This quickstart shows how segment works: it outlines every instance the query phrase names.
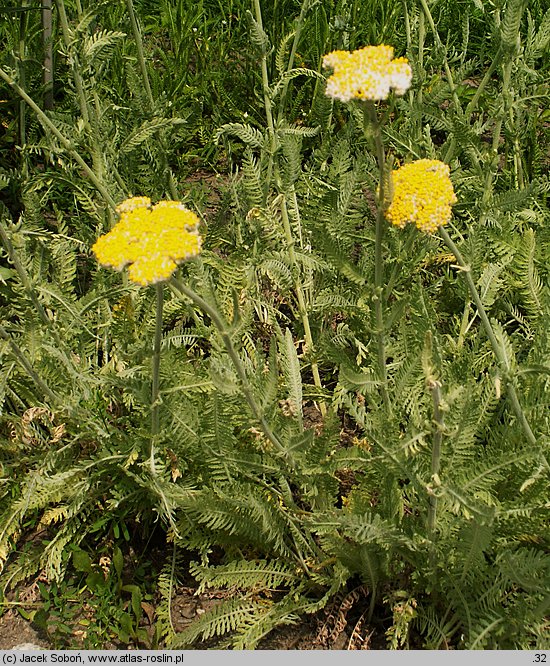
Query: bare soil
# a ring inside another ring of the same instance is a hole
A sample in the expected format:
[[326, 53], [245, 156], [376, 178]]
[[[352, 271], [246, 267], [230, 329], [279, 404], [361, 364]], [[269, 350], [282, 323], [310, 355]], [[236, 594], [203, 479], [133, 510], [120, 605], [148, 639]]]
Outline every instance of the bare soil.
[[[324, 610], [313, 616], [306, 616], [297, 624], [276, 629], [259, 644], [258, 649], [263, 650], [362, 650], [371, 648], [373, 633], [365, 623], [366, 607], [368, 599], [368, 590], [362, 586], [337, 598]], [[15, 606], [5, 612], [0, 619], [0, 649], [11, 649], [24, 643], [31, 644], [43, 649], [89, 649], [84, 640], [85, 634], [75, 618], [73, 633], [61, 648], [47, 632], [36, 629], [29, 620], [22, 619]], [[188, 627], [194, 620], [220, 603], [228, 594], [226, 590], [213, 591], [197, 596], [195, 587], [183, 586], [176, 590], [172, 604], [172, 618], [175, 630], [179, 632]], [[138, 649], [135, 645], [118, 644], [110, 642], [96, 649]], [[152, 636], [154, 629], [154, 609], [152, 606], [144, 620]], [[204, 644], [196, 644], [197, 649], [211, 649], [216, 647], [216, 640], [211, 640]], [[32, 595], [32, 585], [20, 591], [24, 598]], [[385, 647], [384, 636], [374, 640], [378, 649]], [[29, 609], [37, 604], [35, 600], [21, 603]], [[88, 605], [83, 603], [83, 612], [89, 619], [93, 620], [86, 611]]]

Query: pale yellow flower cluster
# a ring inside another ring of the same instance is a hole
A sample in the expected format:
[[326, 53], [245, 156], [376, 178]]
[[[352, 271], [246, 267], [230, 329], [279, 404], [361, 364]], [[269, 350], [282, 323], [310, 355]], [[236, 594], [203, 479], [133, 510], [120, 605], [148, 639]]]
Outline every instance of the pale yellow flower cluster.
[[100, 264], [119, 270], [130, 264], [129, 277], [133, 282], [145, 286], [169, 279], [181, 261], [199, 255], [201, 248], [201, 237], [198, 232], [199, 218], [178, 201], [162, 201], [153, 206], [148, 197], [135, 197], [122, 202], [116, 209], [121, 218], [110, 232], [100, 237], [92, 248]]
[[369, 100], [373, 101], [386, 99], [392, 88], [397, 95], [403, 95], [411, 85], [412, 71], [406, 58], [399, 58], [393, 59], [394, 48], [385, 44], [378, 46], [369, 46], [351, 52], [338, 50], [330, 53], [323, 58], [323, 67], [333, 68], [333, 74], [327, 79], [326, 95], [344, 102], [354, 99]]
[[392, 173], [393, 199], [385, 214], [388, 220], [396, 226], [402, 228], [408, 223], [414, 223], [419, 230], [429, 234], [435, 233], [439, 227], [449, 223], [451, 216], [451, 207], [457, 200], [450, 177], [449, 165], [437, 160], [422, 159], [406, 164]]

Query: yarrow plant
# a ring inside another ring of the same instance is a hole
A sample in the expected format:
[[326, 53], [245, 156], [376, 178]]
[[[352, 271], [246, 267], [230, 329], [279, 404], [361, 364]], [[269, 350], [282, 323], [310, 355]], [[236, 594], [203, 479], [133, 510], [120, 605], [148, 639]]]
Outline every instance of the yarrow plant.
[[350, 52], [340, 50], [334, 51], [326, 55], [323, 60], [323, 67], [333, 69], [333, 74], [327, 79], [326, 94], [343, 102], [347, 102], [353, 99], [376, 101], [387, 99], [392, 88], [397, 95], [403, 95], [411, 85], [412, 75], [412, 70], [406, 58], [393, 58], [394, 48], [387, 45], [369, 46]]
[[148, 197], [135, 197], [126, 200], [117, 206], [116, 210], [121, 218], [112, 230], [98, 239], [92, 248], [101, 265], [120, 271], [129, 264], [129, 280], [144, 286], [158, 283], [169, 279], [181, 261], [197, 256], [201, 249], [201, 237], [198, 231], [199, 220], [196, 214], [186, 208], [180, 201], [161, 201], [154, 205]]
[[[373, 139], [379, 172], [378, 202], [376, 218], [374, 296], [378, 349], [378, 368], [382, 397], [388, 417], [392, 417], [392, 406], [388, 393], [383, 292], [384, 276], [383, 242], [385, 220], [402, 229], [411, 222], [421, 231], [430, 235], [438, 231], [464, 271], [468, 287], [495, 354], [505, 373], [507, 366], [505, 354], [495, 334], [467, 265], [457, 247], [444, 229], [451, 219], [453, 205], [457, 200], [450, 177], [450, 166], [438, 160], [419, 159], [391, 172], [393, 189], [390, 204], [386, 207], [385, 181], [386, 159], [381, 128], [374, 102], [387, 99], [392, 88], [397, 95], [403, 95], [411, 85], [412, 71], [406, 58], [393, 59], [393, 48], [386, 45], [368, 46], [353, 52], [335, 51], [323, 57], [323, 65], [335, 71], [327, 80], [326, 95], [343, 102], [358, 100], [363, 101], [364, 127], [367, 140]], [[518, 399], [514, 386], [511, 382], [507, 388], [512, 407], [528, 441], [534, 444], [536, 440]], [[440, 435], [436, 433], [433, 444], [432, 471], [437, 477], [440, 455]], [[427, 521], [430, 532], [434, 532], [436, 517], [436, 502], [431, 500]], [[434, 382], [434, 405], [438, 402], [437, 393], [439, 385]], [[366, 130], [369, 120], [372, 127], [372, 135]]]
[[449, 223], [452, 214], [451, 207], [457, 200], [450, 177], [450, 167], [439, 160], [422, 159], [407, 164], [392, 172], [393, 196], [391, 203], [385, 213], [387, 219], [394, 225], [403, 229], [407, 223], [414, 223], [419, 230], [432, 235], [439, 227]]
[[406, 57], [393, 58], [394, 48], [383, 44], [378, 46], [367, 46], [351, 52], [338, 50], [325, 55], [322, 66], [333, 69], [333, 74], [328, 78], [325, 92], [328, 96], [343, 102], [358, 100], [363, 103], [364, 123], [365, 132], [370, 120], [380, 176], [380, 184], [378, 192], [378, 210], [376, 222], [375, 261], [375, 302], [376, 326], [378, 333], [378, 365], [383, 401], [388, 414], [391, 415], [392, 408], [387, 389], [387, 374], [384, 336], [383, 307], [380, 296], [383, 283], [383, 263], [382, 248], [385, 222], [384, 213], [384, 203], [385, 199], [383, 175], [386, 161], [380, 123], [377, 117], [374, 102], [387, 99], [392, 89], [396, 95], [404, 95], [410, 86], [412, 79], [412, 70]]

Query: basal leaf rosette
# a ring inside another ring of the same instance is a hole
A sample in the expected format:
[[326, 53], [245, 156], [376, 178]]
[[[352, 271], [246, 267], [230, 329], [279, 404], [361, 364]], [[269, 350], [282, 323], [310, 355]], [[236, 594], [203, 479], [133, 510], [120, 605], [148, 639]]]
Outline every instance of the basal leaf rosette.
[[457, 200], [450, 177], [450, 171], [449, 166], [439, 160], [422, 159], [407, 164], [392, 172], [392, 181], [393, 195], [391, 203], [385, 213], [386, 217], [393, 225], [402, 228], [408, 223], [413, 223], [421, 231], [428, 234], [434, 234], [439, 227], [447, 224], [450, 220], [452, 212], [451, 207]]
[[375, 101], [387, 99], [392, 89], [396, 95], [403, 95], [411, 85], [412, 75], [412, 70], [406, 58], [393, 58], [394, 51], [393, 47], [385, 45], [369, 46], [351, 52], [339, 50], [330, 53], [324, 57], [323, 62], [324, 67], [333, 69], [333, 74], [327, 79], [326, 94], [335, 99], [345, 102], [355, 99]]
[[129, 266], [128, 274], [131, 281], [143, 286], [149, 285], [168, 280], [176, 269], [178, 264], [199, 254], [201, 250], [201, 237], [198, 231], [199, 220], [196, 214], [186, 208], [180, 201], [161, 201], [154, 205], [148, 197], [135, 197], [122, 202], [116, 209], [120, 217], [119, 221], [110, 232], [98, 238], [92, 249], [101, 265], [120, 271]]

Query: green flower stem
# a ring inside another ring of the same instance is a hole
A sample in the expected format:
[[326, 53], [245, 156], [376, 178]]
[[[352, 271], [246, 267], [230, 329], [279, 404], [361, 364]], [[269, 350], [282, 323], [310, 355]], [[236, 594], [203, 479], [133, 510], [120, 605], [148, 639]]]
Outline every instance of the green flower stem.
[[[62, 350], [64, 346], [58, 332], [54, 327], [52, 321], [48, 316], [41, 302], [24, 266], [21, 262], [13, 245], [10, 238], [2, 224], [0, 224], [0, 238], [6, 250], [10, 262], [14, 267], [22, 284], [25, 291], [30, 299], [42, 322], [50, 331], [58, 348]], [[78, 372], [74, 359], [65, 356], [68, 362]]]
[[412, 44], [411, 28], [409, 15], [407, 3], [407, 0], [402, 0], [405, 32], [407, 47], [407, 52], [411, 52], [410, 51]]
[[[493, 192], [493, 185], [495, 176], [498, 170], [499, 156], [499, 147], [503, 122], [506, 111], [506, 101], [508, 98], [511, 82], [512, 68], [513, 62], [511, 58], [508, 58], [503, 67], [503, 75], [502, 94], [503, 106], [495, 123], [492, 140], [492, 151], [493, 159], [490, 166], [487, 170], [483, 195], [482, 198], [482, 205], [484, 210], [490, 200]], [[484, 211], [480, 221], [483, 225], [488, 214]]]
[[171, 285], [175, 287], [176, 291], [190, 299], [196, 306], [209, 316], [220, 335], [233, 364], [241, 383], [241, 390], [255, 418], [259, 423], [266, 438], [272, 443], [276, 450], [292, 464], [289, 453], [271, 429], [251, 390], [245, 369], [228, 332], [228, 327], [217, 310], [209, 304], [193, 290], [177, 278], [172, 278]]
[[36, 114], [42, 125], [50, 131], [54, 135], [82, 169], [101, 195], [108, 206], [114, 210], [116, 208], [116, 204], [106, 188], [93, 171], [73, 147], [70, 141], [62, 134], [48, 117], [25, 91], [0, 67], [0, 78], [4, 80], [27, 104]]
[[424, 65], [424, 49], [426, 33], [425, 26], [425, 16], [424, 12], [420, 12], [418, 20], [418, 64], [420, 83], [417, 93], [417, 102], [416, 107], [419, 111], [416, 130], [417, 137], [420, 138], [422, 131], [422, 117], [423, 95], [423, 91], [422, 87], [424, 83], [425, 74]]
[[[26, 88], [26, 69], [25, 65], [26, 55], [26, 37], [28, 21], [28, 12], [24, 10], [29, 6], [29, 0], [22, 0], [21, 6], [22, 10], [20, 15], [19, 26], [19, 37], [17, 61], [17, 70], [20, 84], [23, 90]], [[25, 102], [22, 98], [19, 103], [19, 138], [20, 146], [23, 147], [26, 142], [26, 109]]]
[[42, 42], [44, 54], [43, 59], [43, 85], [44, 89], [43, 96], [44, 109], [51, 110], [54, 108], [54, 92], [53, 85], [54, 81], [53, 74], [53, 57], [52, 34], [52, 0], [43, 0], [41, 13], [42, 23]]
[[[90, 115], [88, 101], [84, 91], [84, 84], [80, 72], [79, 63], [76, 55], [73, 51], [71, 58], [72, 65], [71, 69], [81, 113], [85, 125], [89, 130], [90, 124]], [[56, 0], [56, 7], [62, 31], [64, 43], [67, 50], [71, 50], [71, 38], [69, 24], [66, 14], [63, 0]]]
[[[434, 415], [435, 431], [433, 436], [432, 459], [431, 471], [432, 473], [432, 481], [437, 485], [441, 458], [441, 448], [444, 425], [441, 407], [441, 384], [431, 376], [428, 380], [428, 387], [431, 391], [434, 411]], [[437, 514], [437, 506], [438, 500], [436, 494], [430, 494], [427, 523], [428, 535], [434, 536]]]
[[[150, 110], [154, 111], [154, 99], [148, 74], [141, 33], [133, 2], [133, 0], [126, 0], [127, 11], [129, 15], [133, 38], [136, 46], [138, 62]], [[177, 200], [179, 197], [172, 171], [169, 166], [165, 150], [161, 150], [162, 167], [168, 178], [168, 187], [172, 199]], [[155, 136], [162, 142], [162, 140], [160, 132], [155, 132]]]
[[17, 360], [44, 395], [50, 399], [53, 403], [59, 403], [60, 399], [58, 395], [52, 391], [48, 385], [41, 379], [32, 366], [19, 346], [15, 343], [10, 335], [1, 324], [0, 327], [0, 337], [8, 342], [12, 352]]
[[155, 332], [152, 365], [152, 382], [151, 405], [151, 436], [149, 456], [151, 471], [155, 474], [154, 457], [154, 448], [156, 439], [160, 431], [159, 402], [160, 368], [163, 321], [163, 315], [164, 293], [163, 284], [161, 283], [156, 285], [156, 307]]
[[457, 341], [456, 345], [457, 349], [462, 349], [465, 339], [467, 333], [471, 325], [475, 318], [475, 314], [471, 323], [469, 320], [469, 316], [471, 305], [471, 301], [467, 300], [465, 304], [462, 317], [461, 324]]
[[[286, 72], [290, 72], [293, 69], [295, 57], [303, 26], [305, 16], [311, 4], [310, 0], [304, 0], [301, 6], [301, 10], [298, 18], [295, 24], [295, 31]], [[286, 98], [289, 85], [289, 80], [284, 85], [281, 94], [278, 113], [278, 124], [282, 121], [284, 113]]]
[[364, 130], [366, 135], [368, 120], [372, 126], [379, 172], [379, 185], [376, 222], [375, 251], [375, 291], [374, 298], [377, 334], [378, 360], [379, 374], [383, 401], [388, 415], [393, 414], [387, 388], [387, 374], [383, 309], [383, 285], [384, 275], [383, 252], [383, 240], [386, 223], [384, 214], [385, 200], [385, 155], [380, 124], [378, 120], [375, 107], [373, 102], [369, 101], [364, 103]]
[[136, 46], [138, 58], [138, 61], [148, 102], [152, 109], [154, 105], [154, 101], [147, 70], [140, 30], [138, 24], [132, 0], [126, 0], [126, 5], [130, 20], [133, 35]]
[[[403, 261], [396, 261], [392, 270], [390, 277], [384, 290], [384, 297], [386, 301], [389, 299], [392, 293], [399, 273], [402, 271], [403, 265]], [[402, 251], [398, 255], [408, 257], [415, 240], [416, 233], [412, 234], [411, 233], [405, 242], [405, 245]]]
[[[420, 0], [420, 2], [423, 12], [420, 16], [425, 15], [430, 25], [434, 37], [434, 41], [439, 51], [444, 52], [444, 48], [435, 25], [432, 15], [428, 6], [427, 0]], [[457, 113], [459, 113], [461, 109], [460, 101], [456, 92], [456, 88], [446, 55], [444, 58], [444, 69], [446, 78], [449, 85]]]
[[496, 68], [499, 64], [502, 57], [503, 51], [502, 46], [499, 47], [487, 70], [474, 95], [468, 105], [465, 112], [466, 120], [468, 122], [475, 111], [482, 95]]
[[35, 290], [32, 285], [27, 273], [24, 267], [20, 261], [8, 235], [2, 224], [0, 224], [0, 237], [5, 248], [10, 262], [14, 267], [24, 288], [32, 302], [42, 321], [42, 323], [49, 326], [51, 322], [38, 298]]
[[[506, 374], [509, 372], [505, 355], [497, 339], [491, 324], [481, 300], [472, 277], [470, 266], [466, 264], [458, 248], [448, 234], [444, 227], [439, 227], [439, 232], [445, 243], [455, 257], [464, 274], [470, 293], [471, 297], [475, 304], [483, 326], [491, 344], [493, 351], [502, 370]], [[520, 424], [529, 443], [535, 445], [537, 441], [528, 422], [520, 403], [514, 385], [508, 380], [506, 389], [514, 412]]]
[[[262, 84], [265, 109], [270, 143], [269, 150], [269, 159], [266, 178], [266, 186], [265, 197], [268, 194], [272, 176], [273, 168], [274, 156], [276, 148], [276, 137], [272, 105], [269, 90], [269, 78], [267, 66], [267, 54], [262, 52], [261, 62]], [[253, 0], [255, 16], [257, 22], [260, 29], [263, 30], [262, 16], [260, 4], [259, 0]]]
[[[285, 196], [281, 194], [281, 210], [283, 225], [287, 243], [287, 247], [295, 281], [294, 286], [297, 297], [299, 311], [304, 329], [304, 334], [307, 350], [314, 358], [315, 350], [305, 299], [300, 280], [299, 272], [300, 271], [294, 248], [294, 240], [292, 234]], [[311, 366], [315, 386], [320, 389], [323, 389], [321, 381], [317, 362], [312, 359]], [[319, 406], [322, 416], [326, 416], [327, 411], [324, 402], [320, 402]]]

